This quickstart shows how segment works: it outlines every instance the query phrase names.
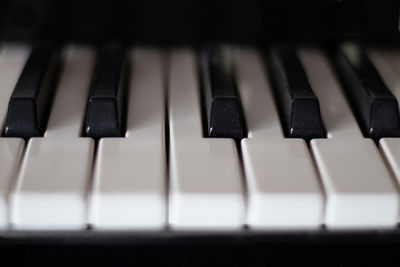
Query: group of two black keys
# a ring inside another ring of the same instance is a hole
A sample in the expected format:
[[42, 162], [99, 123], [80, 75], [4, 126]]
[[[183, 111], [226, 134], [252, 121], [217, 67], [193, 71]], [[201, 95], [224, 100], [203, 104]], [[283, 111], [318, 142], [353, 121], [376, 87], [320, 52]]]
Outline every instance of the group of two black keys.
[[[319, 103], [308, 81], [304, 70], [294, 48], [289, 45], [273, 45], [267, 51], [266, 63], [269, 67], [271, 79], [285, 137], [302, 138], [306, 140], [326, 137], [320, 113]], [[34, 48], [30, 55], [10, 98], [4, 133], [4, 137], [21, 137], [26, 139], [43, 135], [46, 125], [61, 63], [59, 49], [50, 45], [41, 45]], [[375, 68], [360, 48], [357, 62], [353, 60], [339, 48], [334, 54], [334, 61], [347, 96], [361, 128], [365, 136], [377, 140], [382, 137], [400, 137], [400, 122], [397, 101], [383, 82]], [[124, 135], [124, 108], [126, 89], [126, 74], [128, 67], [125, 58], [125, 49], [120, 43], [105, 44], [99, 48], [88, 100], [84, 130], [82, 135], [97, 139], [105, 137], [120, 137]], [[247, 136], [245, 122], [234, 78], [233, 67], [220, 47], [206, 47], [200, 54], [200, 70], [205, 137], [215, 137], [232, 138], [238, 141]]]
[[[4, 132], [4, 137], [19, 137], [27, 139], [33, 137], [43, 136], [47, 123], [51, 108], [51, 103], [57, 86], [57, 82], [62, 63], [60, 49], [53, 45], [43, 44], [35, 47], [32, 51], [21, 73], [10, 99], [8, 109]], [[123, 74], [126, 68], [124, 48], [120, 43], [113, 43], [101, 46], [98, 50], [97, 62], [94, 70], [87, 105], [86, 118], [83, 136], [87, 136], [96, 139], [103, 137], [117, 137], [122, 135], [123, 127], [122, 121], [123, 115], [124, 90], [123, 87], [125, 83]]]

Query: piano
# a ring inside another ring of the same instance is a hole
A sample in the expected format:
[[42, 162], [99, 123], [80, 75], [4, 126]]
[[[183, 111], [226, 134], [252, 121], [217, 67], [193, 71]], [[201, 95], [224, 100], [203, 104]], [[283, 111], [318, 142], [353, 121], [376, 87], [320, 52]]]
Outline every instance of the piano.
[[0, 252], [2, 265], [83, 266], [294, 266], [306, 264], [330, 266], [398, 266], [397, 252], [400, 248], [400, 88], [399, 1], [327, 0], [301, 2], [293, 1], [169, 1], [39, 1], [19, 0], [0, 2]]

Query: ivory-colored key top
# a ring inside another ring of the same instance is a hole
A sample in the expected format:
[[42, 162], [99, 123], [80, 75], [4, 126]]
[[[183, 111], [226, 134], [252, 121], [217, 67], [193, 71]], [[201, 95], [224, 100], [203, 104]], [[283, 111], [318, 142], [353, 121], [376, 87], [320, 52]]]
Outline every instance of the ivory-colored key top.
[[29, 141], [28, 147], [23, 160], [15, 189], [11, 194], [11, 221], [14, 226], [19, 229], [73, 229], [84, 228], [86, 224], [86, 196], [91, 169], [94, 150], [94, 144], [93, 140], [86, 138], [62, 140], [39, 138], [34, 138]]
[[24, 140], [19, 138], [0, 138], [0, 228], [6, 227], [8, 224], [9, 211], [8, 207], [10, 186], [12, 185], [17, 173], [20, 161], [24, 147]]

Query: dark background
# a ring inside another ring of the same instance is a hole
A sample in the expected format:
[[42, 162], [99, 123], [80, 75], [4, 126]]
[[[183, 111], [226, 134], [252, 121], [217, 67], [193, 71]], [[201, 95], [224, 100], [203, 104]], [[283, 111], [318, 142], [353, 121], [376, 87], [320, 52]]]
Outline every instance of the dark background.
[[143, 43], [169, 44], [174, 43], [194, 43], [212, 41], [261, 42], [272, 40], [328, 40], [343, 38], [367, 39], [377, 41], [390, 41], [398, 39], [399, 10], [399, 0], [313, 0], [309, 1], [283, 0], [270, 1], [254, 0], [204, 0], [200, 1], [180, 0], [125, 0], [34, 0], [1, 0], [0, 5], [0, 39], [31, 41], [47, 39], [90, 42], [114, 39]]

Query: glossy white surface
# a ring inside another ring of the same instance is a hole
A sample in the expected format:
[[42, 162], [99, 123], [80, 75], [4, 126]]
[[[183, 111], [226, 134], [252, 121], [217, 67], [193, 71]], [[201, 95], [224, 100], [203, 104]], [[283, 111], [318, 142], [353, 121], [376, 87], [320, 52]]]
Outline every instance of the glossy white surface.
[[379, 142], [380, 150], [381, 148], [382, 153], [387, 161], [392, 170], [392, 171], [396, 178], [398, 183], [400, 182], [400, 138], [382, 138]]
[[84, 119], [86, 103], [94, 60], [94, 53], [88, 49], [68, 47], [64, 55], [64, 63], [59, 82], [46, 133], [44, 138], [30, 138], [21, 166], [15, 187], [12, 189], [10, 202], [11, 208], [11, 222], [16, 229], [73, 229], [86, 227], [87, 190], [92, 166], [92, 161], [94, 150], [94, 141], [89, 138], [79, 138]]
[[325, 223], [329, 228], [376, 227], [394, 226], [397, 221], [399, 210], [399, 198], [395, 184], [381, 157], [377, 148], [372, 140], [363, 138], [356, 121], [346, 100], [326, 56], [316, 49], [302, 49], [299, 53], [310, 83], [319, 99], [322, 117], [327, 131], [328, 138], [311, 140], [311, 146], [323, 183], [326, 194]]
[[58, 85], [44, 137], [47, 138], [56, 138], [60, 140], [67, 138], [77, 138], [81, 136], [82, 132], [82, 127], [85, 119], [86, 107], [91, 82], [95, 59], [95, 51], [84, 47], [80, 47], [68, 46], [63, 52], [63, 56], [64, 62], [62, 66], [60, 79]]
[[104, 138], [100, 141], [96, 160], [90, 219], [90, 223], [96, 228], [120, 229], [125, 228], [158, 228], [166, 225], [166, 194], [165, 190], [166, 182], [166, 153], [164, 141], [165, 130], [164, 125], [165, 115], [164, 72], [161, 52], [157, 50], [145, 49], [135, 49], [131, 56], [132, 68], [128, 106], [126, 138]]
[[86, 196], [94, 149], [94, 141], [88, 138], [72, 139], [62, 142], [56, 139], [34, 138], [29, 141], [28, 146], [19, 174], [15, 189], [11, 193], [11, 221], [15, 228], [24, 229], [72, 229], [85, 227], [86, 219]]
[[169, 77], [169, 116], [170, 138], [170, 176], [169, 199], [169, 224], [173, 227], [179, 228], [186, 227], [192, 228], [223, 227], [237, 227], [243, 225], [245, 221], [244, 206], [244, 199], [241, 173], [238, 156], [234, 141], [230, 139], [223, 139], [203, 138], [198, 81], [195, 56], [191, 50], [175, 50], [170, 54]]
[[8, 201], [9, 191], [16, 176], [19, 164], [24, 147], [24, 140], [19, 138], [0, 138], [0, 228], [6, 227], [8, 224], [9, 216]]
[[238, 89], [240, 94], [248, 131], [248, 138], [242, 140], [241, 145], [248, 192], [248, 215], [247, 222], [250, 227], [272, 227], [285, 228], [318, 227], [322, 222], [322, 218], [324, 199], [310, 155], [304, 140], [300, 139], [285, 139], [282, 131], [280, 122], [273, 98], [272, 93], [260, 55], [253, 50], [241, 49], [235, 51], [234, 63]]

